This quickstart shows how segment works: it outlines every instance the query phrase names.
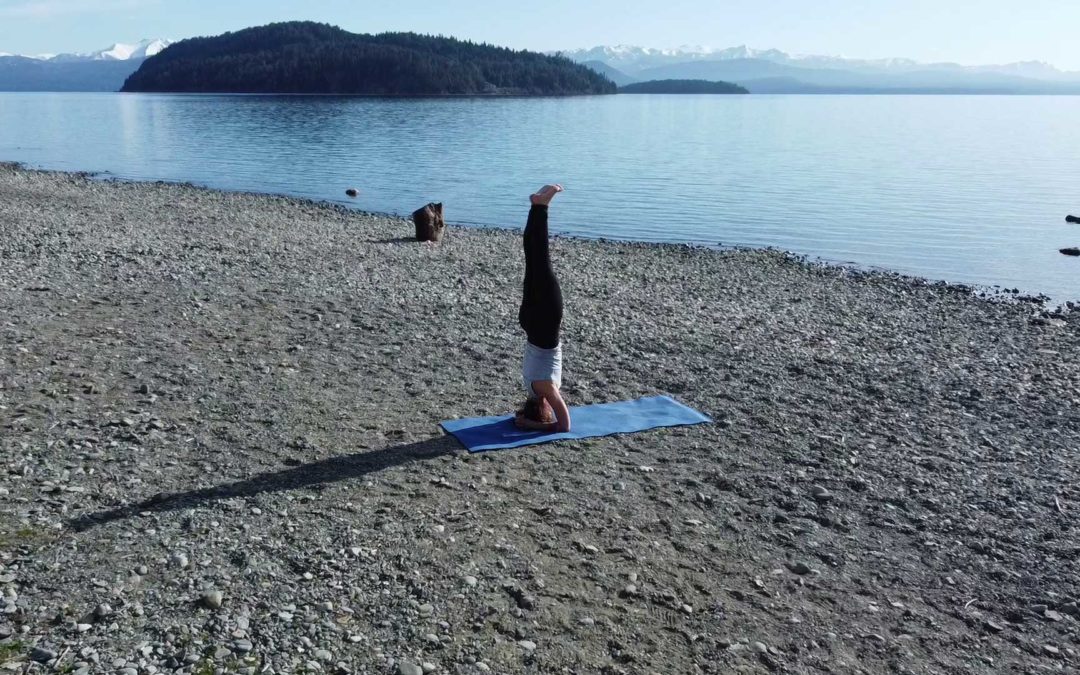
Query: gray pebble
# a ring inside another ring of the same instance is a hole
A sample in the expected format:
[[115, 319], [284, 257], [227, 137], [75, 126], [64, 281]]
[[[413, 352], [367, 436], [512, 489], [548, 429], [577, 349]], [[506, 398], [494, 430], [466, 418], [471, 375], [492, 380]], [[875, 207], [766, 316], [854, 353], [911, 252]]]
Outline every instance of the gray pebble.
[[31, 660], [40, 663], [47, 663], [58, 657], [58, 653], [52, 650], [40, 647], [36, 647], [31, 650], [30, 655]]
[[799, 561], [793, 564], [789, 565], [789, 569], [796, 575], [805, 575], [809, 574], [813, 571], [811, 567], [804, 562]]
[[399, 675], [425, 675], [422, 667], [411, 662], [403, 661], [398, 665], [398, 671]]
[[824, 503], [832, 501], [833, 497], [832, 493], [825, 488], [824, 487], [815, 485], [812, 488], [811, 492], [814, 499], [819, 502]]
[[203, 593], [201, 597], [201, 601], [203, 605], [211, 609], [220, 609], [223, 604], [223, 593], [218, 590], [210, 590]]
[[252, 651], [254, 647], [251, 641], [247, 639], [237, 639], [233, 644], [234, 650], [240, 653], [247, 653]]
[[524, 649], [529, 652], [534, 651], [537, 647], [536, 643], [532, 641], [528, 640], [520, 640], [517, 644]]

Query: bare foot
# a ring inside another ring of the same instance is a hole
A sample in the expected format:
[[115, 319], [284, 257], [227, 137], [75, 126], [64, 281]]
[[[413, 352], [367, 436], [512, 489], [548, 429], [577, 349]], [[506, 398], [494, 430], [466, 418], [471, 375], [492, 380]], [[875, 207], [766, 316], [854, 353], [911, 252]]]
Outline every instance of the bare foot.
[[564, 191], [560, 183], [552, 185], [546, 185], [530, 196], [530, 200], [533, 205], [548, 206], [557, 193]]

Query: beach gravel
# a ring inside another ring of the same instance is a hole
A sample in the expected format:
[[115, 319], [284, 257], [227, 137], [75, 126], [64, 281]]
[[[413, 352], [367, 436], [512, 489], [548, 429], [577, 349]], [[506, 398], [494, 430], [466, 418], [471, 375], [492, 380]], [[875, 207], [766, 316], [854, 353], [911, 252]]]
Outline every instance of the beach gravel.
[[110, 182], [2, 165], [0, 179], [0, 664], [1, 672], [156, 673], [401, 673], [1062, 672], [1080, 667], [1080, 519], [1080, 323], [1075, 312], [1048, 310], [1037, 302], [978, 297], [971, 289], [810, 263], [779, 253], [556, 239], [551, 247], [567, 300], [564, 392], [574, 405], [668, 393], [714, 417], [715, 424], [470, 456], [437, 429], [440, 420], [508, 412], [519, 404], [522, 335], [516, 324], [522, 271], [520, 232], [452, 229], [441, 246], [410, 243], [411, 222], [288, 198], [216, 192], [183, 185]]

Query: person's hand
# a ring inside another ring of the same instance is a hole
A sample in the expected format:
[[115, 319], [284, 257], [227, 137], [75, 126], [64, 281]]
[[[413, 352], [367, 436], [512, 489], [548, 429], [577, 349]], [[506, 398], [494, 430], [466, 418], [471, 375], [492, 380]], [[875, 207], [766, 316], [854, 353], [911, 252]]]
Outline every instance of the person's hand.
[[530, 196], [530, 200], [533, 205], [542, 206], [548, 206], [554, 197], [559, 193], [563, 191], [561, 184], [555, 184], [553, 185], [546, 185]]

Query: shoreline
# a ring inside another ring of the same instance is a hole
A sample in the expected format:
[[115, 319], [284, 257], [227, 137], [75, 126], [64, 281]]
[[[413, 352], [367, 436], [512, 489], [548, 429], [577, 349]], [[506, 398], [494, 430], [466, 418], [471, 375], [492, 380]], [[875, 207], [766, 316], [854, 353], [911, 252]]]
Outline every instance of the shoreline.
[[[999, 284], [981, 284], [935, 279], [853, 261], [841, 261], [771, 246], [753, 246], [684, 242], [667, 242], [612, 238], [575, 234], [553, 234], [552, 237], [569, 241], [585, 241], [658, 247], [688, 248], [724, 252], [754, 252], [775, 253], [789, 258], [801, 264], [838, 269], [850, 274], [866, 274], [893, 277], [902, 282], [943, 287], [970, 294], [980, 299], [992, 301], [1013, 301], [1040, 306], [1053, 314], [1080, 305], [1080, 292], [1073, 298], [1057, 300], [1047, 294], [1013, 290]], [[410, 220], [410, 214], [366, 210], [350, 206], [346, 200], [321, 199], [274, 192], [260, 192], [222, 189], [189, 181], [154, 180], [122, 177], [107, 171], [69, 171], [30, 167], [24, 163], [0, 159], [0, 168], [6, 167], [29, 172], [85, 177], [96, 181], [185, 187], [229, 194], [279, 198], [334, 209], [341, 209], [348, 213], [379, 218]], [[447, 222], [448, 228], [503, 232], [515, 232], [515, 227], [463, 222]]]
[[438, 247], [411, 242], [412, 222], [305, 199], [210, 190], [183, 184], [119, 181], [0, 165], [0, 548], [0, 667], [23, 671], [37, 661], [56, 671], [210, 672], [562, 673], [567, 672], [992, 672], [1076, 668], [1080, 538], [1080, 312], [1050, 312], [1033, 303], [982, 299], [954, 286], [803, 262], [777, 252], [555, 238], [551, 251], [566, 297], [564, 392], [572, 406], [668, 394], [714, 418], [714, 424], [472, 456], [437, 428], [442, 420], [509, 412], [520, 403], [520, 232], [456, 227]]

